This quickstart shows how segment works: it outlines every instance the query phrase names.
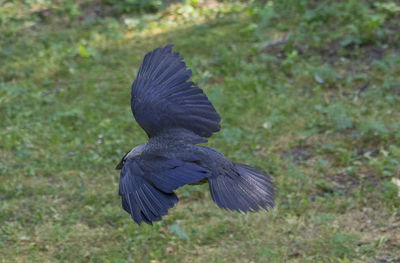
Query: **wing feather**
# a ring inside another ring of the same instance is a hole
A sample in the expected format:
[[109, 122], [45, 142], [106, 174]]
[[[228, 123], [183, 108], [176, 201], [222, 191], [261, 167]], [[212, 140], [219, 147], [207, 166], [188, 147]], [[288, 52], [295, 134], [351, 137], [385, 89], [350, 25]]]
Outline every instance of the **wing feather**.
[[220, 129], [220, 117], [213, 106], [200, 88], [196, 87], [194, 82], [189, 81], [192, 73], [191, 70], [187, 69], [182, 57], [177, 53], [172, 53], [172, 44], [162, 48], [157, 48], [146, 55], [140, 67], [137, 77], [132, 86], [131, 106], [134, 117], [150, 138], [170, 129], [182, 128], [203, 137], [209, 137]]
[[[159, 156], [149, 155], [142, 156], [130, 159], [125, 163], [121, 173], [119, 193], [122, 197], [122, 206], [131, 216], [134, 221], [140, 225], [142, 221], [150, 225], [154, 221], [160, 221], [161, 217], [167, 214], [169, 209], [173, 207], [179, 200], [172, 191], [181, 186], [199, 181], [210, 175], [208, 171], [190, 160], [186, 161], [171, 159]], [[191, 160], [197, 160], [192, 158]]]

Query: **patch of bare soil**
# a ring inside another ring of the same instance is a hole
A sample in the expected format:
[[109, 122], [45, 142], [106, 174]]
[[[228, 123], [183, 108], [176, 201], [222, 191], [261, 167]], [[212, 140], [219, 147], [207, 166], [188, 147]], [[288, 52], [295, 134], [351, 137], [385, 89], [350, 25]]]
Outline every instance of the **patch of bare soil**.
[[389, 55], [400, 52], [400, 45], [398, 39], [400, 31], [400, 25], [398, 22], [399, 16], [392, 18], [386, 22], [382, 29], [385, 31], [385, 36], [376, 39], [366, 40], [360, 44], [357, 45], [354, 43], [347, 45], [342, 44], [344, 37], [342, 38], [336, 39], [319, 48], [311, 47], [303, 47], [310, 51], [315, 50], [320, 54], [321, 58], [332, 66], [341, 62], [342, 59], [346, 59], [349, 63], [346, 63], [346, 72], [351, 72], [355, 73], [359, 71], [368, 71], [371, 63], [376, 60], [380, 60]]
[[289, 149], [282, 152], [283, 157], [292, 159], [293, 160], [295, 164], [300, 165], [298, 164], [303, 164], [309, 160], [312, 156], [312, 151], [311, 147], [307, 146], [291, 146], [293, 147], [289, 147]]
[[345, 195], [351, 194], [353, 190], [357, 188], [359, 189], [367, 187], [377, 187], [379, 184], [379, 179], [375, 174], [371, 173], [358, 175], [359, 174], [353, 174], [342, 173], [338, 174], [329, 175], [328, 177], [331, 181], [332, 185], [332, 192], [341, 192]]
[[377, 247], [384, 248], [384, 252], [381, 252], [367, 260], [365, 262], [375, 263], [376, 262], [400, 262], [400, 256], [395, 252], [400, 250], [400, 222], [398, 217], [390, 213], [380, 211], [371, 207], [364, 207], [360, 209], [349, 210], [345, 213], [340, 215], [336, 223], [344, 231], [351, 233], [356, 233], [359, 238], [358, 246], [369, 245], [376, 248]]

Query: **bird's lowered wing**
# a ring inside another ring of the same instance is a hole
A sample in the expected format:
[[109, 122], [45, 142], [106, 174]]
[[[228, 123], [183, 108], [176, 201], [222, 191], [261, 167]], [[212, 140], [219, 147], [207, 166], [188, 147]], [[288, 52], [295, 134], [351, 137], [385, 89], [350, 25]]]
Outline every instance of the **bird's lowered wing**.
[[182, 57], [177, 53], [172, 53], [172, 44], [162, 48], [157, 48], [146, 55], [139, 69], [137, 77], [132, 86], [131, 99], [131, 108], [136, 120], [145, 131], [149, 137], [155, 136], [161, 132], [175, 128], [183, 128], [192, 132], [202, 137], [209, 137], [220, 129], [220, 117], [202, 90], [189, 80], [191, 76], [191, 70], [187, 69]]
[[181, 186], [199, 181], [210, 175], [208, 171], [195, 163], [188, 161], [182, 161], [158, 156], [149, 155], [133, 158], [128, 160], [121, 171], [119, 193], [122, 197], [122, 205], [125, 211], [129, 213], [134, 221], [139, 224], [143, 221], [151, 225], [153, 221], [160, 221], [161, 217], [167, 214], [169, 209], [173, 207], [179, 200], [172, 191]]

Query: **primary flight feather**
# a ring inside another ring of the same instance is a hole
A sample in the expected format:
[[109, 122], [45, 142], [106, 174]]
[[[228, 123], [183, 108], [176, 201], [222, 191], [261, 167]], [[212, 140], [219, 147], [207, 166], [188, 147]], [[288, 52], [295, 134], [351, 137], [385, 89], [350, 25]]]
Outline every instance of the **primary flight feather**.
[[220, 117], [202, 90], [189, 80], [191, 76], [191, 70], [187, 68], [180, 54], [172, 51], [172, 44], [162, 48], [158, 48], [148, 53], [144, 58], [132, 87], [131, 96], [131, 106], [134, 117], [150, 138], [147, 143], [134, 148], [123, 157], [116, 169], [121, 169], [119, 192], [122, 198], [122, 208], [129, 213], [134, 221], [139, 224], [143, 222], [150, 224], [161, 219], [179, 200], [173, 190], [187, 184], [208, 183], [212, 198], [219, 207], [237, 211], [257, 211], [261, 208], [266, 210], [274, 206], [274, 186], [268, 175], [257, 169], [246, 165], [232, 162], [219, 152], [211, 148], [197, 145], [208, 141], [203, 137], [209, 137], [215, 132], [220, 131]]

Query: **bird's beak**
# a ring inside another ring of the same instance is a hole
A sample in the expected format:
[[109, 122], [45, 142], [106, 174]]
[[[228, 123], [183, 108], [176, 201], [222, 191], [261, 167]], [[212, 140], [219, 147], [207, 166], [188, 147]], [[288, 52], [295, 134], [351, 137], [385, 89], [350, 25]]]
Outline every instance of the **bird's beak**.
[[119, 164], [117, 165], [115, 169], [117, 170], [121, 170], [122, 169], [124, 164], [124, 160], [121, 160]]
[[117, 170], [121, 170], [123, 167], [125, 162], [125, 158], [129, 152], [125, 154], [122, 158], [120, 162], [116, 167], [115, 169]]

